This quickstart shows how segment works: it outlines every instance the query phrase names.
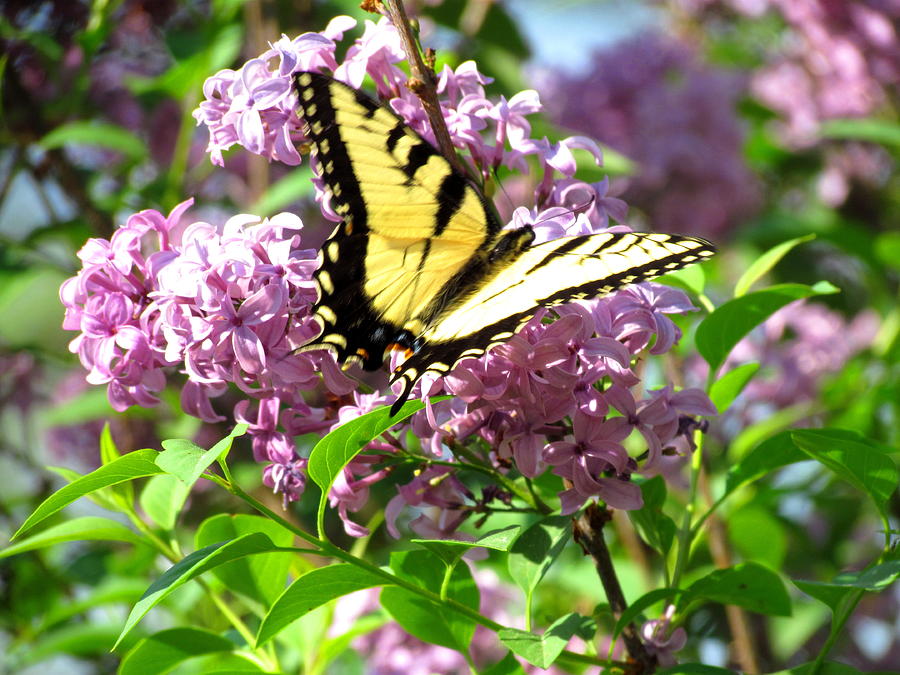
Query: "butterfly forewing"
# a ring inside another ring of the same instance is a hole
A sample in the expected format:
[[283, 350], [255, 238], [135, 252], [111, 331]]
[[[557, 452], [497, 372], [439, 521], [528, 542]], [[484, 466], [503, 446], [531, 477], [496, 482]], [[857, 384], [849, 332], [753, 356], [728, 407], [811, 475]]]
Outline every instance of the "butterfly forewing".
[[449, 282], [464, 272], [478, 250], [489, 246], [501, 227], [488, 212], [478, 190], [396, 115], [367, 96], [327, 76], [315, 73], [298, 73], [295, 80], [299, 111], [316, 154], [320, 174], [328, 189], [335, 210], [344, 219], [323, 247], [321, 268], [316, 276], [321, 296], [314, 310], [323, 334], [303, 349], [329, 347], [344, 361], [362, 351], [370, 357], [366, 367], [377, 367], [384, 349], [401, 330], [420, 331], [433, 313], [434, 299]]
[[709, 243], [701, 239], [664, 234], [603, 233], [594, 235], [558, 239], [531, 247], [500, 269], [452, 307], [421, 335], [425, 346], [395, 370], [394, 381], [402, 380], [405, 396], [417, 379], [427, 372], [444, 375], [462, 359], [481, 355], [492, 346], [504, 342], [536, 313], [538, 308], [555, 306], [573, 300], [601, 296], [633, 283], [647, 280], [711, 256], [715, 251]]

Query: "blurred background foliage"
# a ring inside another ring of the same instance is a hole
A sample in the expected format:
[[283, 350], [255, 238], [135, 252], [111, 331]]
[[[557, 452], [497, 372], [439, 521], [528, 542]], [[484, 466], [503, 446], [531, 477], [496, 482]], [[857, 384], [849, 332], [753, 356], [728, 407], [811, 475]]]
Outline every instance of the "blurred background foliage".
[[[710, 475], [717, 476], [751, 447], [787, 426], [824, 424], [852, 429], [897, 449], [900, 432], [900, 313], [897, 302], [900, 255], [898, 80], [897, 4], [887, 1], [684, 0], [581, 2], [451, 0], [407, 4], [420, 19], [423, 44], [437, 48], [439, 65], [473, 59], [496, 80], [488, 91], [509, 96], [526, 86], [539, 89], [548, 114], [535, 124], [553, 138], [574, 130], [602, 142], [613, 192], [631, 204], [631, 226], [707, 236], [723, 251], [706, 269], [721, 298], [760, 253], [790, 238], [816, 235], [790, 252], [771, 272], [771, 280], [810, 283], [826, 278], [843, 291], [814, 303], [788, 306], [740, 346], [731, 362], [758, 361], [764, 374], [711, 429]], [[269, 40], [322, 29], [335, 14], [368, 17], [350, 1], [275, 0], [6, 0], [0, 14], [0, 116], [0, 525], [7, 536], [60, 482], [46, 464], [85, 472], [99, 463], [99, 434], [107, 421], [121, 450], [159, 446], [160, 438], [189, 437], [206, 446], [227, 432], [181, 414], [175, 389], [156, 410], [111, 411], [102, 388], [89, 388], [62, 329], [58, 285], [77, 270], [76, 252], [89, 237], [108, 237], [129, 214], [150, 207], [166, 212], [186, 197], [195, 196], [194, 218], [220, 224], [237, 211], [268, 215], [287, 208], [302, 214], [305, 245], [317, 246], [327, 234], [311, 196], [307, 166], [291, 169], [242, 152], [227, 156], [224, 170], [211, 166], [204, 151], [207, 140], [191, 118], [207, 76], [263, 52]], [[0, 645], [14, 672], [111, 672], [119, 658], [108, 652], [129, 605], [141, 594], [158, 562], [143, 548], [89, 542], [0, 560]], [[805, 578], [824, 578], [870, 559], [877, 546], [876, 520], [856, 494], [820, 472], [791, 471], [764, 481], [726, 514], [729, 538], [738, 555]], [[900, 593], [895, 589], [867, 599], [840, 644], [837, 654], [861, 669], [900, 664]], [[765, 665], [808, 659], [827, 632], [823, 607], [808, 603], [789, 620], [753, 620], [764, 635], [758, 660]], [[600, 597], [584, 598], [583, 588], [597, 588], [589, 563], [573, 554], [556, 566], [543, 611], [551, 617], [577, 607], [587, 614]], [[692, 651], [708, 662], [723, 662], [727, 640], [721, 618], [700, 609], [689, 624]], [[215, 629], [217, 618], [198, 588], [172, 599], [167, 612]], [[643, 569], [625, 535], [616, 550], [624, 583], [640, 585]], [[190, 521], [234, 507], [202, 489], [192, 496]], [[527, 201], [531, 186], [510, 182], [495, 198], [504, 213]], [[680, 382], [697, 385], [705, 378], [687, 338]], [[246, 486], [259, 486], [258, 469], [244, 446]], [[291, 515], [308, 524], [316, 497], [308, 495]], [[379, 530], [370, 545], [376, 558], [389, 544]], [[599, 179], [604, 173], [586, 166], [586, 177]], [[95, 504], [75, 506], [90, 515]]]

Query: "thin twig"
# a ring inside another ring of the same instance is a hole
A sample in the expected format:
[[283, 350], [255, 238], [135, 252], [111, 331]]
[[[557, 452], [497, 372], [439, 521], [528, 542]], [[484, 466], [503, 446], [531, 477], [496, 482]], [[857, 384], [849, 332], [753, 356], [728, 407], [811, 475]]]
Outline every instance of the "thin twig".
[[420, 52], [417, 38], [413, 31], [401, 0], [383, 0], [383, 4], [387, 11], [392, 23], [398, 31], [410, 67], [411, 77], [407, 85], [414, 94], [420, 99], [428, 117], [440, 152], [457, 171], [464, 175], [468, 175], [459, 158], [454, 147], [442, 113], [436, 90], [437, 79], [432, 68], [428, 67], [423, 60]]
[[[609, 513], [592, 502], [574, 523], [574, 538], [585, 553], [593, 558], [597, 572], [607, 596], [614, 617], [618, 620], [627, 609], [627, 603], [612, 562], [611, 557], [603, 536], [604, 525], [612, 519]], [[636, 663], [638, 673], [653, 673], [657, 664], [656, 657], [649, 653], [640, 638], [637, 630], [633, 623], [629, 623], [622, 631], [622, 637], [629, 655]]]

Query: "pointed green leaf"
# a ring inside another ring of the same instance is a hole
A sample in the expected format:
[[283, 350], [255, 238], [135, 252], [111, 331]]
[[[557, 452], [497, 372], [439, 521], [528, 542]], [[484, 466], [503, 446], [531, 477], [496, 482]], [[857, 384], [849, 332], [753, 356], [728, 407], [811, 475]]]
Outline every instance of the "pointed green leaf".
[[701, 599], [727, 605], [735, 605], [758, 613], [779, 616], [790, 616], [792, 605], [783, 582], [776, 573], [757, 563], [747, 562], [728, 568], [716, 570], [693, 583], [687, 590], [686, 600]]
[[261, 533], [253, 533], [228, 542], [221, 542], [193, 552], [171, 567], [150, 586], [142, 597], [135, 605], [130, 613], [115, 645], [114, 650], [150, 609], [160, 602], [173, 591], [188, 581], [211, 569], [245, 556], [272, 551], [276, 547], [266, 535]]
[[566, 516], [554, 516], [534, 523], [520, 535], [511, 548], [508, 563], [509, 574], [525, 593], [531, 593], [536, 587], [571, 536], [572, 520]]
[[[462, 651], [468, 650], [476, 625], [467, 617], [445, 605], [435, 603], [412, 592], [399, 587], [386, 587], [381, 594], [381, 605], [404, 630], [423, 641]], [[427, 551], [394, 552], [391, 556], [391, 567], [395, 574], [435, 593], [441, 588], [445, 567], [439, 560]], [[467, 565], [456, 565], [452, 572], [448, 589], [448, 597], [476, 611], [479, 604], [479, 592]]]
[[481, 671], [481, 675], [525, 675], [525, 671], [522, 666], [514, 656], [512, 652], [506, 652], [505, 656], [497, 663]]
[[839, 476], [870, 496], [883, 518], [887, 519], [887, 503], [898, 487], [898, 470], [893, 460], [874, 445], [849, 439], [841, 430], [825, 429], [799, 430], [791, 432], [791, 438], [795, 445], [809, 455], [826, 466]]
[[764, 441], [746, 455], [735, 465], [730, 469], [727, 475], [725, 495], [730, 494], [743, 485], [756, 480], [784, 466], [808, 460], [808, 456], [796, 447], [791, 438], [790, 432], [784, 431]]
[[628, 516], [645, 542], [662, 555], [667, 555], [671, 547], [677, 528], [673, 520], [662, 511], [667, 492], [664, 481], [660, 475], [644, 481], [640, 485], [644, 503], [641, 509], [628, 511]]
[[820, 132], [824, 137], [866, 141], [880, 144], [886, 147], [900, 149], [900, 126], [894, 121], [869, 118], [861, 119], [839, 119], [826, 121], [821, 124]]
[[[230, 591], [240, 593], [255, 600], [267, 608], [285, 591], [290, 565], [296, 554], [292, 552], [273, 552], [240, 559], [216, 568], [213, 573]], [[230, 540], [255, 532], [264, 533], [276, 546], [289, 547], [293, 544], [293, 534], [273, 521], [263, 517], [249, 514], [218, 514], [202, 522], [195, 535], [195, 547], [201, 548], [219, 541]]]
[[411, 542], [419, 545], [429, 550], [448, 564], [453, 564], [468, 550], [474, 547], [483, 547], [507, 552], [521, 529], [520, 525], [512, 525], [507, 527], [489, 532], [472, 541], [456, 540], [450, 539], [438, 540], [412, 539]]
[[192, 486], [212, 463], [225, 457], [230, 450], [235, 438], [244, 434], [248, 428], [248, 424], [237, 424], [229, 435], [218, 442], [211, 448], [206, 450], [198, 446], [189, 440], [183, 439], [164, 440], [162, 444], [164, 449], [157, 458], [157, 465], [167, 473], [176, 476], [189, 486]]
[[714, 376], [734, 346], [754, 328], [762, 323], [778, 310], [796, 300], [821, 295], [835, 293], [839, 290], [828, 282], [820, 282], [812, 286], [797, 284], [783, 284], [774, 286], [736, 298], [720, 306], [698, 325], [695, 339], [698, 350], [710, 366], [710, 377]]
[[161, 474], [150, 478], [140, 493], [139, 502], [143, 510], [151, 520], [164, 530], [173, 530], [178, 516], [192, 488], [175, 476], [170, 474]]
[[745, 294], [753, 284], [766, 274], [791, 250], [801, 244], [815, 239], [815, 234], [811, 234], [789, 240], [777, 245], [764, 253], [756, 259], [742, 275], [735, 286], [734, 296], [739, 297]]
[[796, 580], [792, 581], [799, 589], [827, 605], [832, 611], [836, 611], [839, 605], [849, 592], [857, 591], [880, 592], [891, 586], [900, 576], [900, 560], [891, 560], [857, 572], [844, 572], [838, 575], [830, 582]]
[[517, 629], [509, 628], [503, 629], [498, 632], [498, 636], [503, 644], [516, 654], [537, 667], [546, 669], [555, 661], [573, 635], [577, 632], [584, 622], [586, 618], [576, 613], [571, 613], [562, 617], [555, 622], [541, 635]]
[[[324, 514], [331, 486], [339, 473], [367, 444], [392, 427], [424, 408], [423, 401], [406, 401], [395, 416], [391, 417], [389, 405], [382, 407], [348, 421], [332, 431], [319, 441], [311, 451], [307, 468], [308, 475], [322, 490], [318, 512], [318, 528], [320, 537], [324, 536]], [[445, 400], [447, 395], [431, 399], [434, 401]]]
[[174, 628], [158, 632], [141, 640], [123, 659], [118, 670], [118, 675], [162, 675], [168, 672], [176, 665], [190, 658], [214, 652], [232, 652], [236, 647], [235, 643], [215, 633], [194, 628]]
[[353, 592], [384, 585], [389, 582], [386, 578], [350, 564], [333, 564], [327, 567], [312, 570], [301, 576], [288, 587], [274, 603], [260, 626], [256, 637], [257, 647], [261, 646], [296, 620], [310, 611], [330, 601]]
[[724, 413], [743, 390], [760, 368], [760, 364], [753, 362], [748, 362], [735, 367], [719, 377], [710, 387], [710, 398], [720, 414]]
[[129, 453], [103, 466], [63, 487], [40, 504], [13, 536], [13, 538], [20, 536], [40, 522], [57, 512], [78, 498], [105, 487], [142, 477], [158, 474], [161, 470], [154, 461], [158, 454], [156, 450], [146, 449]]
[[138, 544], [146, 542], [143, 538], [128, 527], [118, 522], [108, 518], [92, 516], [85, 516], [66, 521], [48, 528], [0, 551], [0, 558], [6, 557], [27, 551], [47, 547], [61, 543], [71, 541], [105, 540], [112, 541], [120, 541]]

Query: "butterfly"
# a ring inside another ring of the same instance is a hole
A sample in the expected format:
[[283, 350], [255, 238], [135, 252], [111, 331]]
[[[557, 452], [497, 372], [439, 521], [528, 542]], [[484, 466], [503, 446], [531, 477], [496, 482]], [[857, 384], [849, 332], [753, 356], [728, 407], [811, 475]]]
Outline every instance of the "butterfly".
[[393, 112], [363, 93], [319, 72], [300, 72], [294, 78], [299, 113], [334, 210], [342, 219], [320, 250], [320, 266], [314, 276], [320, 294], [311, 314], [322, 331], [300, 350], [329, 349], [341, 364], [360, 363], [367, 371], [379, 369], [392, 350], [403, 350], [408, 358], [392, 372], [391, 384], [402, 381], [402, 391], [391, 408], [392, 417], [409, 397], [415, 383], [428, 372], [443, 377], [463, 359], [477, 357], [513, 336], [541, 308], [609, 293], [628, 284], [647, 280], [713, 255], [715, 248], [702, 239], [677, 235], [611, 232], [562, 238], [535, 245], [532, 227], [505, 230], [476, 184], [457, 170], [430, 144]]

